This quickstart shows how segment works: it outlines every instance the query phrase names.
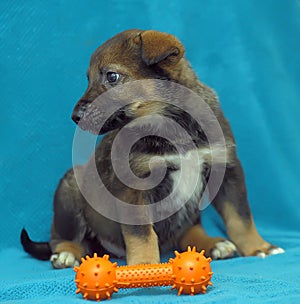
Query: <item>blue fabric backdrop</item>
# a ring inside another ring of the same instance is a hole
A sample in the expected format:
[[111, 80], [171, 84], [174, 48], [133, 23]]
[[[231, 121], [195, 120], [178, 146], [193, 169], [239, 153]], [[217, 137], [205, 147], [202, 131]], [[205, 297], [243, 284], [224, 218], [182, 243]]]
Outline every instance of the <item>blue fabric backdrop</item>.
[[[263, 236], [286, 249], [286, 254], [261, 260], [257, 258], [238, 258], [226, 261], [213, 262], [214, 278], [214, 287], [205, 295], [178, 298], [174, 293], [164, 288], [124, 291], [114, 296], [112, 303], [276, 303], [300, 303], [300, 211], [299, 207], [300, 105], [300, 11], [299, 2], [295, 0], [262, 0], [242, 1], [238, 0], [150, 1], [82, 1], [72, 0], [44, 2], [33, 1], [1, 0], [0, 5], [0, 53], [1, 123], [0, 196], [1, 202], [0, 225], [0, 299], [9, 303], [81, 303], [81, 297], [74, 295], [73, 270], [52, 271], [48, 262], [35, 261], [22, 252], [19, 242], [19, 232], [24, 225], [35, 240], [48, 240], [52, 213], [52, 197], [59, 179], [72, 164], [71, 157], [72, 140], [75, 126], [70, 117], [73, 106], [84, 91], [87, 84], [85, 75], [90, 56], [96, 47], [116, 33], [131, 28], [154, 29], [171, 33], [179, 37], [186, 47], [186, 55], [202, 80], [218, 92], [223, 108], [233, 127], [246, 175], [250, 201], [257, 225]], [[211, 209], [205, 211], [205, 224], [210, 234], [223, 234], [222, 222]]]

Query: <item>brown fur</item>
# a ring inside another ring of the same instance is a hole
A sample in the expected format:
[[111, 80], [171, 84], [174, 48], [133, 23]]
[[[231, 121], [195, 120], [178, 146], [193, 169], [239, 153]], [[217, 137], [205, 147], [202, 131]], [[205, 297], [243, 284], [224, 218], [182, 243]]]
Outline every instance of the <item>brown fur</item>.
[[144, 226], [140, 229], [138, 234], [134, 231], [137, 227], [122, 225], [122, 231], [127, 250], [126, 251], [126, 259], [128, 264], [136, 264], [159, 263], [160, 258], [159, 253], [158, 241], [157, 236], [151, 225]]
[[82, 256], [83, 258], [83, 256], [85, 252], [84, 248], [81, 245], [74, 242], [68, 241], [64, 241], [60, 243], [58, 243], [55, 247], [54, 252], [58, 253], [65, 252], [69, 252], [73, 254], [78, 261], [79, 261]]
[[195, 225], [188, 229], [182, 237], [179, 244], [181, 250], [185, 250], [188, 246], [194, 246], [199, 250], [205, 250], [205, 252], [210, 252], [210, 250], [214, 247], [216, 243], [221, 241], [225, 239], [218, 237], [211, 237], [207, 235], [205, 231], [201, 225]]

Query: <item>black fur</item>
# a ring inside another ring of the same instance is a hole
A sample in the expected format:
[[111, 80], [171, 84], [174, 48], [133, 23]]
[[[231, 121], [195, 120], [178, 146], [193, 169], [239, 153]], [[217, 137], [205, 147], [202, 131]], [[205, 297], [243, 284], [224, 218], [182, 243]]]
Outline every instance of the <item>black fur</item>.
[[35, 242], [30, 239], [28, 234], [26, 230], [23, 227], [20, 237], [21, 243], [25, 251], [35, 258], [41, 260], [49, 260], [52, 253], [48, 242]]

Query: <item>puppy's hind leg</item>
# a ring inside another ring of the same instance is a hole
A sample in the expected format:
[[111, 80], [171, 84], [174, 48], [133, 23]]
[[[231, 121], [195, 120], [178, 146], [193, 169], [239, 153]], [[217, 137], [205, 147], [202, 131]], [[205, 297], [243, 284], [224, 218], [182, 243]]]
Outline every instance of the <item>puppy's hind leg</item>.
[[221, 237], [211, 237], [207, 235], [203, 227], [202, 227], [200, 223], [194, 226], [193, 226], [185, 231], [180, 240], [179, 245], [181, 250], [186, 251], [188, 246], [196, 246], [197, 250], [205, 250], [205, 255], [213, 258], [214, 259], [223, 259], [233, 257], [236, 253], [236, 249], [235, 245], [231, 242]]
[[238, 158], [235, 161], [235, 166], [227, 168], [223, 183], [217, 195], [213, 201], [213, 205], [222, 217], [225, 223], [228, 236], [237, 247], [240, 255], [245, 256], [257, 256], [264, 257], [268, 255], [279, 254], [285, 251], [281, 248], [273, 245], [263, 239], [258, 232], [255, 226], [251, 213], [247, 197], [243, 171]]
[[[51, 261], [54, 268], [61, 268], [72, 267], [78, 264], [81, 257], [88, 252], [87, 244], [85, 244], [85, 238], [87, 227], [83, 214], [84, 201], [77, 184], [73, 170], [69, 170], [61, 180], [54, 197], [54, 215], [51, 233], [50, 245], [52, 252]], [[76, 170], [81, 169], [78, 166]]]

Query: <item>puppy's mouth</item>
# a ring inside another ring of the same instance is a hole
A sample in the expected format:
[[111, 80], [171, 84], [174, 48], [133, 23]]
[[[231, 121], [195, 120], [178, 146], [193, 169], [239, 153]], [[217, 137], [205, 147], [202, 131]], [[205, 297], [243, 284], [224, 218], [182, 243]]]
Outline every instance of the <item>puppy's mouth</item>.
[[76, 114], [72, 116], [73, 121], [83, 130], [90, 132], [97, 135], [100, 135], [116, 129], [118, 129], [124, 126], [133, 119], [127, 115], [126, 106], [119, 109], [112, 114], [107, 111], [105, 111], [99, 107], [95, 107], [91, 104], [83, 109], [79, 109]]

